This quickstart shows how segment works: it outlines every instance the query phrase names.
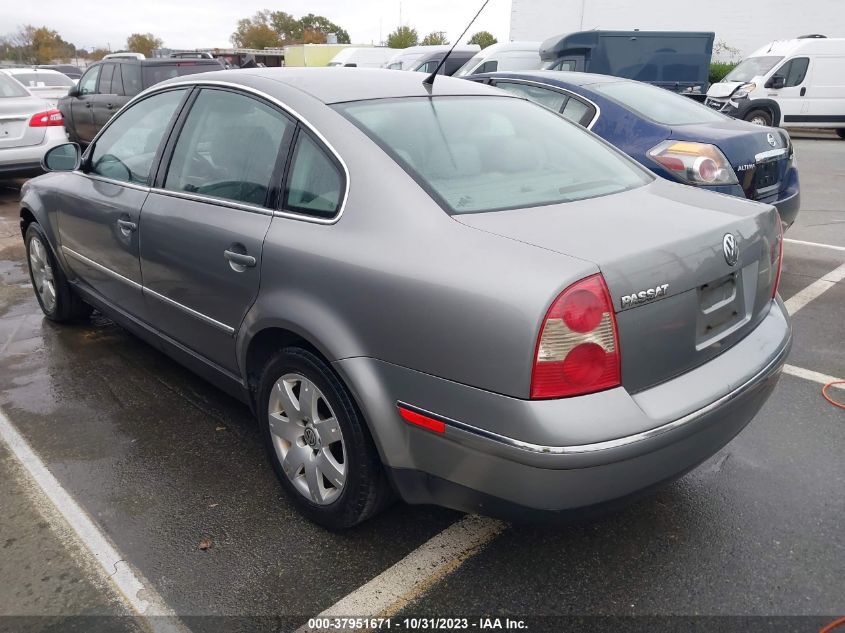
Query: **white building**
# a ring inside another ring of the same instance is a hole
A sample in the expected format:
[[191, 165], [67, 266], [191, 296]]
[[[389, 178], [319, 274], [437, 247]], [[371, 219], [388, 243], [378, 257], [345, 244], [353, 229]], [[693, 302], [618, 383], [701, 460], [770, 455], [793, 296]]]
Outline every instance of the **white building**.
[[766, 0], [754, 2], [747, 0], [710, 0], [698, 3], [682, 2], [675, 0], [512, 0], [510, 40], [541, 40], [563, 33], [594, 29], [615, 30], [659, 30], [712, 31], [716, 33], [716, 41], [737, 49], [743, 57], [768, 42], [779, 39], [789, 39], [808, 34], [823, 34], [829, 37], [845, 37], [845, 0]]

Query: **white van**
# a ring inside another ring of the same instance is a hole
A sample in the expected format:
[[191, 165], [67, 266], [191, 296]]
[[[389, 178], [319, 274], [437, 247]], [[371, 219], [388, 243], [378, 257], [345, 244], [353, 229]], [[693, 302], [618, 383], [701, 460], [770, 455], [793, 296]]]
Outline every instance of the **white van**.
[[340, 51], [328, 64], [329, 67], [353, 67], [380, 68], [396, 54], [400, 50], [386, 47], [349, 47]]
[[[452, 47], [449, 45], [420, 45], [401, 49], [382, 67], [397, 70], [411, 70], [416, 67], [415, 63], [423, 57], [434, 52], [443, 51], [447, 51]], [[455, 51], [471, 51], [476, 52], [481, 50], [479, 45], [460, 45], [455, 47]]]
[[541, 61], [539, 51], [541, 42], [527, 42], [523, 41], [494, 44], [485, 48], [472, 58], [454, 74], [455, 78], [478, 73], [518, 70], [535, 70], [541, 68]]
[[791, 40], [775, 41], [759, 49], [745, 59], [721, 81], [713, 84], [707, 92], [706, 105], [737, 118], [768, 126], [830, 128], [836, 129], [840, 137], [845, 138], [845, 38], [830, 38], [814, 35]]

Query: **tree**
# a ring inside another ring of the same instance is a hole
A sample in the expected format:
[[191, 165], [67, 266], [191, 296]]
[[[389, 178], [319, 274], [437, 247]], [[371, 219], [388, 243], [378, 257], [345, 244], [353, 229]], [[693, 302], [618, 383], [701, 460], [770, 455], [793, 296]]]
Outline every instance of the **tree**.
[[430, 33], [424, 37], [421, 43], [423, 45], [448, 45], [449, 43], [444, 31], [435, 31]]
[[283, 42], [272, 21], [272, 13], [268, 10], [258, 12], [251, 18], [245, 18], [238, 21], [236, 30], [230, 38], [235, 47], [262, 49], [282, 46]]
[[477, 44], [483, 49], [497, 43], [497, 39], [488, 31], [478, 31], [468, 40], [468, 44]]
[[161, 48], [163, 44], [163, 40], [150, 33], [143, 34], [139, 33], [133, 33], [127, 38], [126, 45], [126, 50], [143, 54], [147, 57], [152, 57], [152, 53], [153, 49]]
[[321, 43], [326, 43], [326, 36], [330, 33], [335, 33], [337, 37], [337, 42], [343, 44], [347, 44], [351, 43], [350, 37], [347, 31], [332, 22], [325, 17], [316, 15], [310, 13], [298, 20], [302, 33], [303, 40], [307, 32], [318, 33], [322, 34], [323, 38]]
[[108, 50], [101, 47], [97, 47], [90, 51], [87, 57], [90, 61], [98, 61], [102, 59], [105, 55], [109, 53]]
[[396, 48], [398, 49], [407, 48], [418, 44], [418, 34], [416, 30], [406, 26], [399, 26], [396, 30], [389, 34], [387, 38], [387, 46], [391, 48]]

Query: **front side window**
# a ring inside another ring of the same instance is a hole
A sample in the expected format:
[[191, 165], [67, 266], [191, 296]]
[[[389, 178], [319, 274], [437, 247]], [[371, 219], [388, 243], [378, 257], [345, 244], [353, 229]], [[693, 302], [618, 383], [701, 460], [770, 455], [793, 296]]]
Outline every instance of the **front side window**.
[[517, 95], [524, 97], [556, 112], [560, 112], [567, 98], [563, 93], [549, 89], [525, 84], [502, 81], [497, 81], [495, 86]]
[[774, 73], [784, 77], [785, 81], [784, 87], [796, 87], [802, 84], [806, 76], [809, 64], [809, 58], [804, 57], [790, 60]]
[[644, 185], [651, 181], [651, 176], [625, 155], [596, 139], [582, 128], [561, 119], [559, 115], [520, 99], [503, 96], [408, 98], [353, 102], [334, 106], [378, 144], [440, 203], [447, 212], [457, 214], [472, 213], [555, 204], [616, 193]]
[[95, 67], [87, 71], [81, 78], [79, 82], [79, 94], [82, 95], [95, 94], [97, 90], [97, 84], [102, 66], [95, 66]]
[[265, 205], [281, 147], [287, 133], [292, 131], [293, 123], [282, 113], [255, 98], [225, 90], [203, 89], [192, 106], [175, 146], [165, 181], [165, 188], [173, 191], [197, 194], [257, 205]]
[[344, 189], [344, 181], [339, 168], [334, 162], [309, 134], [301, 132], [298, 138], [286, 187], [284, 208], [293, 212], [325, 218], [333, 217], [339, 210]]
[[90, 172], [114, 180], [144, 185], [149, 184], [151, 168], [157, 151], [164, 135], [185, 93], [185, 90], [172, 90], [146, 98], [130, 107], [112, 121], [97, 140], [92, 153]]
[[490, 60], [484, 63], [474, 72], [479, 73], [495, 72], [498, 68], [498, 62], [495, 60]]
[[665, 125], [678, 125], [724, 121], [726, 117], [691, 99], [668, 90], [643, 83], [631, 81], [617, 81], [590, 85], [592, 89], [599, 92], [623, 106], [657, 123]]

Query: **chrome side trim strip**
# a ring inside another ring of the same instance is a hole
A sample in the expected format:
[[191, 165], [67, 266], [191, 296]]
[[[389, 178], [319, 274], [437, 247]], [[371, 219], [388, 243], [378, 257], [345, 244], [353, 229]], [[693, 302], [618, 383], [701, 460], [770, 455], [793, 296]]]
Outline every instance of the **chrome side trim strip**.
[[67, 247], [63, 245], [62, 250], [65, 254], [110, 276], [113, 278], [123, 282], [139, 290], [143, 290], [143, 286], [133, 280], [126, 277]]
[[78, 169], [71, 172], [84, 177], [93, 180], [107, 183], [122, 186], [128, 188], [146, 192], [150, 192], [150, 187], [145, 185], [141, 185], [134, 183], [127, 182], [104, 177], [94, 174], [87, 173]]
[[139, 290], [171, 305], [204, 322], [217, 328], [231, 336], [234, 335], [235, 329], [208, 316], [171, 299], [136, 282], [63, 245], [62, 251], [71, 257], [100, 271]]
[[566, 455], [592, 453], [624, 447], [635, 443], [654, 438], [679, 428], [717, 409], [740, 395], [771, 372], [772, 368], [783, 361], [789, 350], [788, 344], [778, 355], [760, 371], [740, 386], [711, 403], [676, 420], [640, 433], [611, 440], [588, 444], [564, 446], [546, 446], [522, 441], [483, 429], [401, 402], [396, 402], [400, 406], [443, 422], [447, 425], [511, 447], [533, 453], [553, 455]]
[[222, 207], [235, 209], [271, 216], [275, 214], [273, 210], [260, 206], [243, 203], [224, 199], [184, 192], [153, 187], [149, 190], [156, 194], [199, 202], [211, 204]]
[[213, 326], [229, 335], [233, 335], [235, 331], [233, 327], [231, 327], [208, 316], [167, 297], [147, 287], [143, 287], [144, 294], [148, 294], [185, 312], [190, 315], [199, 319], [208, 324]]
[[765, 161], [766, 160], [784, 155], [788, 152], [788, 148], [778, 148], [755, 154], [755, 162]]

